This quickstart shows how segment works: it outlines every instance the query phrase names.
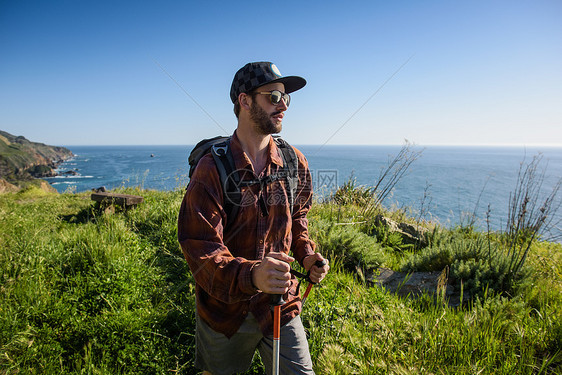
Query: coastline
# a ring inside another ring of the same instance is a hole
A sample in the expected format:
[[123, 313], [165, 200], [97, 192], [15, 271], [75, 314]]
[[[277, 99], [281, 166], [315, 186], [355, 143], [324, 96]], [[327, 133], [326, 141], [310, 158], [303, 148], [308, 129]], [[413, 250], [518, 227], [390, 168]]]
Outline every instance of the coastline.
[[[407, 210], [448, 227], [452, 227], [469, 219], [474, 213], [478, 228], [485, 228], [488, 204], [491, 210], [490, 217], [492, 229], [503, 229], [507, 215], [509, 194], [515, 187], [519, 167], [524, 160], [529, 161], [542, 150], [543, 164], [547, 168], [546, 181], [543, 187], [545, 192], [552, 188], [562, 173], [562, 148], [537, 150], [508, 147], [441, 146], [424, 149], [420, 158], [413, 163], [384, 204], [389, 207]], [[127, 187], [139, 187], [152, 190], [167, 191], [185, 188], [188, 181], [188, 166], [187, 159], [192, 146], [132, 145], [124, 146], [107, 145], [103, 146], [76, 146], [71, 148], [76, 157], [59, 167], [61, 171], [77, 169], [78, 176], [60, 176], [47, 179], [60, 192], [76, 192], [87, 191], [104, 186], [108, 189]], [[402, 146], [369, 146], [327, 145], [319, 150], [319, 146], [297, 146], [308, 159], [312, 175], [316, 198], [321, 199], [352, 178], [358, 186], [372, 187], [391, 158], [399, 152]]]
[[43, 189], [51, 187], [42, 179], [48, 177], [52, 177], [56, 175], [55, 171], [57, 167], [74, 156], [72, 152], [68, 149], [60, 146], [52, 146], [41, 143], [30, 141], [22, 136], [15, 136], [9, 133], [0, 130], [0, 177], [4, 191], [11, 191], [28, 187], [29, 185], [38, 186]]

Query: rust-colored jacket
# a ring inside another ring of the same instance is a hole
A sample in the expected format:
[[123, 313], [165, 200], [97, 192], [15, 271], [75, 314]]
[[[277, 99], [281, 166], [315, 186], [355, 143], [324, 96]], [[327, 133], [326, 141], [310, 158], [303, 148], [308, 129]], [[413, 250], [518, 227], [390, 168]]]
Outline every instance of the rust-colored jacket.
[[[242, 203], [234, 222], [226, 230], [228, 219], [223, 208], [224, 199], [217, 168], [211, 154], [205, 155], [200, 161], [191, 179], [181, 206], [178, 221], [178, 239], [185, 257], [196, 281], [196, 293], [197, 311], [201, 318], [214, 330], [230, 337], [236, 333], [249, 312], [254, 313], [265, 336], [272, 333], [272, 316], [269, 305], [270, 296], [258, 291], [252, 284], [252, 268], [270, 252], [290, 252], [301, 265], [306, 256], [314, 253], [315, 245], [309, 238], [307, 214], [312, 200], [312, 182], [307, 160], [300, 151], [295, 149], [298, 158], [299, 180], [292, 216], [288, 204], [286, 181], [282, 179], [270, 183], [260, 192], [259, 184], [242, 188]], [[282, 157], [274, 141], [270, 138], [267, 164], [262, 176], [255, 176], [251, 162], [243, 150], [235, 132], [230, 143], [236, 169], [245, 170], [243, 180], [254, 179], [276, 173], [283, 165]], [[300, 296], [296, 294], [297, 281], [293, 276], [292, 285], [284, 298], [286, 302], [282, 307], [282, 325], [300, 313], [302, 307]], [[259, 199], [267, 203], [267, 214], [260, 208]]]

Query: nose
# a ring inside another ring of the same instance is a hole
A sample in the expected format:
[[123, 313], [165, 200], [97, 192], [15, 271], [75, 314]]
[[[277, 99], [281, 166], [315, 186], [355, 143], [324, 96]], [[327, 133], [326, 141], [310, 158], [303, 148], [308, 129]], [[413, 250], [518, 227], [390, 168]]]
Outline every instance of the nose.
[[276, 108], [281, 111], [285, 111], [289, 108], [288, 107], [284, 100], [282, 98], [277, 105]]

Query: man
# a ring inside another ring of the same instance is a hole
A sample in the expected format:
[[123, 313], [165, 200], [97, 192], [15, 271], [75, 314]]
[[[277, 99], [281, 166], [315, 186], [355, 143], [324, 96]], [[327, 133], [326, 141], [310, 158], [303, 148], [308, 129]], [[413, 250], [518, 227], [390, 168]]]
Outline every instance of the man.
[[322, 281], [329, 269], [328, 264], [319, 267], [314, 264], [325, 259], [319, 253], [315, 253], [315, 244], [309, 239], [307, 215], [312, 199], [311, 177], [307, 161], [300, 151], [294, 149], [298, 160], [298, 184], [292, 208], [289, 203], [287, 181], [283, 178], [272, 179], [267, 176], [278, 176], [283, 167], [283, 157], [272, 135], [281, 131], [284, 114], [291, 102], [288, 94], [303, 87], [307, 83], [303, 78], [294, 76], [283, 77], [275, 65], [269, 62], [248, 63], [237, 72], [232, 83], [230, 95], [239, 124], [228, 145], [235, 165], [244, 180], [257, 180], [263, 182], [241, 187], [242, 198], [235, 218], [228, 217], [225, 211], [225, 195], [213, 156], [208, 154], [201, 158], [191, 178], [180, 211], [178, 221], [178, 239], [196, 282], [197, 325], [196, 330], [196, 366], [215, 375], [242, 372], [248, 370], [257, 347], [268, 372], [271, 372], [273, 319], [270, 304], [272, 294], [282, 294], [285, 302], [281, 309], [281, 330], [280, 369], [283, 374], [313, 374], [306, 336], [299, 315], [302, 305], [297, 289], [298, 282], [290, 272], [290, 263], [296, 260], [310, 273], [310, 279], [316, 283]]

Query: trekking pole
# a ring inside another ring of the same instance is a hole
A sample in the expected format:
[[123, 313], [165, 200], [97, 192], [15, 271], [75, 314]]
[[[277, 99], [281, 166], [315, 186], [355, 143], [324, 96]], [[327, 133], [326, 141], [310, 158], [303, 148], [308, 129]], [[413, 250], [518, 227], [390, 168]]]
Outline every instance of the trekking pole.
[[272, 375], [279, 375], [279, 368], [280, 346], [281, 311], [281, 307], [285, 302], [283, 299], [282, 295], [271, 295], [271, 304], [273, 308], [274, 315], [273, 334], [273, 347], [272, 370]]
[[[310, 271], [309, 271], [306, 277], [306, 279], [309, 283], [305, 292], [303, 295], [302, 300], [302, 306], [304, 306], [306, 300], [314, 284], [310, 279]], [[321, 261], [319, 260], [315, 262], [315, 266], [320, 267], [318, 268], [322, 267], [328, 263], [325, 259]]]

